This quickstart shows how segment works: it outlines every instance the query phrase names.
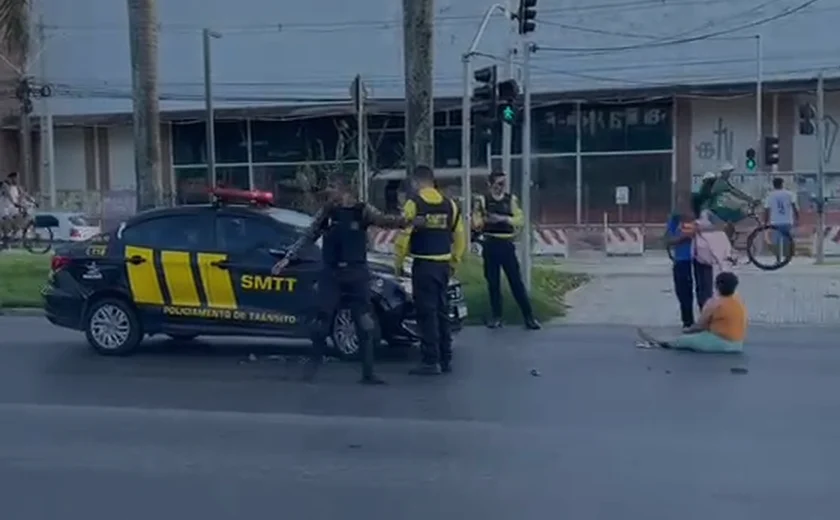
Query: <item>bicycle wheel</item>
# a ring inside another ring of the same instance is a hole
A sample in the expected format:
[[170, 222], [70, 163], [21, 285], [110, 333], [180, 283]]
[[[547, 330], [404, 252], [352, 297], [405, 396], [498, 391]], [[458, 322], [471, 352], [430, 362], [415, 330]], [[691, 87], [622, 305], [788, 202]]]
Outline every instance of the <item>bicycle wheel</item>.
[[[754, 229], [747, 238], [747, 255], [751, 263], [762, 270], [769, 271], [779, 270], [789, 264], [793, 258], [795, 246], [792, 236], [788, 230], [772, 225], [762, 225]], [[770, 255], [762, 254], [769, 249]]]
[[34, 221], [27, 225], [22, 235], [22, 244], [25, 249], [31, 253], [36, 254], [45, 254], [52, 249], [53, 235], [52, 229], [48, 227], [40, 228], [36, 227]]

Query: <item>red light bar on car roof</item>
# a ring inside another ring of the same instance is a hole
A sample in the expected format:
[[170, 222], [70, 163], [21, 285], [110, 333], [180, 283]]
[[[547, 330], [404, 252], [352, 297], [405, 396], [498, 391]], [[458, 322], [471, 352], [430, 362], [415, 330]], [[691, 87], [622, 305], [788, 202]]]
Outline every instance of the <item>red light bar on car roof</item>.
[[220, 203], [248, 203], [260, 205], [273, 205], [274, 201], [273, 193], [265, 191], [249, 190], [244, 190], [228, 188], [214, 188], [209, 191], [216, 201]]

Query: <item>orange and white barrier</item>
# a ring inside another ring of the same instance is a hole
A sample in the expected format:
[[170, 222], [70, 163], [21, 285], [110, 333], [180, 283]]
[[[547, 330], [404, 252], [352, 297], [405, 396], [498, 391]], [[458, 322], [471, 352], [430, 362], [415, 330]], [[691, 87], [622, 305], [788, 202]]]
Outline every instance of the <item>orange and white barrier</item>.
[[607, 214], [605, 212], [603, 221], [604, 235], [604, 248], [607, 256], [640, 256], [644, 254], [644, 232], [640, 227], [618, 226], [610, 226], [608, 220]]
[[[823, 248], [824, 256], [836, 257], [840, 256], [840, 226], [830, 226], [825, 228], [823, 243]], [[813, 239], [813, 251], [817, 251], [818, 238], [819, 238], [817, 233], [815, 233]]]
[[[569, 241], [565, 232], [561, 227], [541, 227], [533, 230], [533, 254], [537, 256], [553, 256], [568, 257], [569, 253]], [[375, 230], [371, 235], [370, 245], [373, 251], [383, 254], [394, 254], [394, 242], [399, 231], [391, 230]], [[481, 248], [480, 243], [472, 243], [472, 253], [479, 255], [481, 254]]]

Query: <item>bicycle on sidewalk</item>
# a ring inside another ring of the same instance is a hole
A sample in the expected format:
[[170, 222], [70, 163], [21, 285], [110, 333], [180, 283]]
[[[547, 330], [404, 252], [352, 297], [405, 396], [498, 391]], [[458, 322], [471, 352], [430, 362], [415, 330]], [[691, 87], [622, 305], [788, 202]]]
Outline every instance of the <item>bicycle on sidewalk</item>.
[[32, 212], [39, 206], [32, 199], [25, 204], [16, 204], [16, 213], [0, 217], [0, 250], [11, 249], [18, 246], [33, 254], [46, 254], [52, 249], [54, 240], [52, 227], [57, 227], [58, 223], [49, 221], [52, 217], [39, 217]]

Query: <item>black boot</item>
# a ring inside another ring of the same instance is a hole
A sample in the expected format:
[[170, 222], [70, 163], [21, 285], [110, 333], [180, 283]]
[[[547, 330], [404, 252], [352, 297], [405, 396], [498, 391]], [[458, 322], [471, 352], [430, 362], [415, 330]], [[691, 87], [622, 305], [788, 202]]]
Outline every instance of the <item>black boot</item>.
[[486, 321], [486, 326], [491, 329], [495, 329], [503, 327], [503, 323], [501, 319], [502, 318], [492, 318]]
[[361, 379], [359, 380], [359, 384], [375, 386], [378, 385], [384, 385], [388, 383], [386, 381], [376, 376], [376, 375], [371, 374], [369, 375], [363, 375]]
[[542, 328], [540, 323], [534, 318], [530, 317], [525, 319], [525, 328], [529, 330], [539, 330]]

